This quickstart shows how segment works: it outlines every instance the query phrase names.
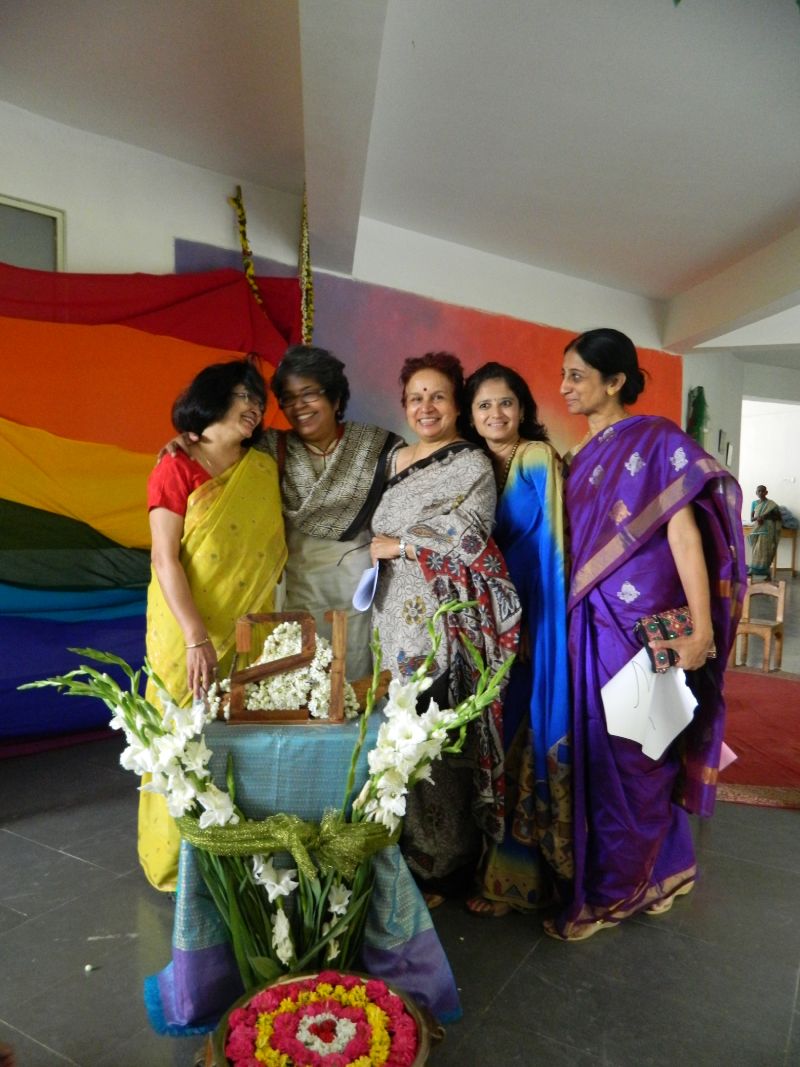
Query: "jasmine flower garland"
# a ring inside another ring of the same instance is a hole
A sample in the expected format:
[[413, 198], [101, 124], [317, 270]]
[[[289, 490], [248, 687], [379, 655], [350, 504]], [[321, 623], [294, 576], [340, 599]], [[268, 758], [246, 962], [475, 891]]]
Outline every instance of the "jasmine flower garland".
[[[250, 710], [296, 709], [307, 706], [312, 718], [323, 719], [328, 718], [330, 703], [330, 667], [333, 657], [332, 646], [326, 638], [317, 635], [315, 655], [311, 663], [306, 666], [271, 676], [245, 686], [245, 707]], [[285, 622], [279, 624], [265, 640], [261, 654], [252, 666], [276, 661], [299, 653], [302, 645], [301, 628], [299, 622]], [[211, 686], [208, 695], [210, 705], [217, 714], [222, 704], [222, 698], [230, 687], [228, 679], [224, 679]], [[344, 682], [344, 718], [354, 718], [358, 713], [358, 700], [351, 684]]]

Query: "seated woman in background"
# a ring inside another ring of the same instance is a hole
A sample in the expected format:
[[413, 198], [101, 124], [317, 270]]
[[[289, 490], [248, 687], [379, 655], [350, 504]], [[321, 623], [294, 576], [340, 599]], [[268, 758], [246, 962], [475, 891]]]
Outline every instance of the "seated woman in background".
[[572, 875], [571, 774], [569, 681], [566, 633], [566, 587], [561, 462], [537, 416], [537, 408], [526, 382], [512, 369], [491, 361], [474, 372], [466, 382], [466, 401], [471, 414], [472, 433], [481, 439], [493, 464], [498, 496], [494, 535], [522, 603], [521, 647], [502, 702], [506, 776], [506, 832], [504, 842], [491, 847], [482, 876], [482, 895], [468, 899], [467, 906], [475, 915], [502, 916], [512, 908], [533, 909], [565, 898]]
[[752, 576], [768, 579], [780, 538], [782, 521], [780, 507], [768, 497], [767, 486], [759, 485], [756, 489], [756, 499], [751, 504], [750, 522], [754, 525], [748, 537], [751, 550], [751, 562], [747, 572]]
[[[178, 706], [185, 707], [205, 692], [217, 675], [226, 673], [233, 659], [236, 618], [245, 613], [273, 611], [275, 588], [287, 557], [275, 460], [251, 447], [259, 440], [265, 404], [265, 384], [253, 362], [238, 360], [205, 367], [175, 402], [171, 417], [176, 430], [196, 438], [183, 450], [164, 457], [149, 476], [148, 489], [152, 543], [152, 579], [148, 590], [146, 647], [149, 660]], [[145, 791], [141, 793], [139, 815], [139, 857], [149, 881], [159, 890], [175, 889], [179, 836], [162, 796]], [[159, 707], [157, 689], [150, 681], [147, 699]]]
[[[430, 675], [435, 685], [420, 697], [424, 708], [432, 698], [441, 706], [454, 706], [474, 690], [476, 671], [461, 635], [466, 635], [494, 671], [517, 649], [520, 605], [500, 554], [490, 537], [497, 497], [491, 463], [478, 446], [465, 440], [458, 425], [463, 402], [463, 371], [457, 357], [447, 353], [431, 353], [405, 362], [400, 377], [403, 403], [409, 427], [417, 437], [413, 445], [396, 444], [389, 456], [389, 482], [373, 517], [372, 560], [381, 562], [373, 616], [380, 635], [385, 665], [398, 680], [409, 677], [427, 655], [430, 645], [426, 624], [441, 603], [454, 599], [479, 602], [477, 607], [456, 613], [439, 622], [445, 636]], [[483, 844], [483, 835], [501, 840], [504, 827], [502, 711], [497, 701], [474, 726], [472, 752], [442, 758], [433, 768], [433, 782], [420, 782], [408, 797], [401, 846], [412, 871], [425, 886], [430, 905], [442, 902], [438, 890], [455, 891], [464, 875], [471, 879]]]
[[[733, 476], [673, 423], [660, 417], [630, 415], [627, 410], [645, 387], [634, 344], [614, 329], [596, 329], [576, 337], [565, 349], [561, 393], [571, 414], [586, 416], [589, 429], [572, 453], [566, 484], [566, 511], [571, 540], [572, 568], [568, 606], [568, 630], [572, 680], [575, 890], [571, 903], [555, 920], [544, 923], [547, 934], [563, 940], [582, 940], [638, 911], [661, 915], [693, 888], [697, 871], [687, 811], [709, 816], [713, 810], [725, 715], [722, 680], [744, 593], [744, 550], [741, 523], [741, 492]], [[694, 630], [676, 639], [649, 641], [653, 652], [671, 650], [697, 702], [692, 721], [657, 759], [645, 755], [639, 742], [609, 733], [601, 690], [642, 648], [634, 629], [639, 618], [688, 605]]]

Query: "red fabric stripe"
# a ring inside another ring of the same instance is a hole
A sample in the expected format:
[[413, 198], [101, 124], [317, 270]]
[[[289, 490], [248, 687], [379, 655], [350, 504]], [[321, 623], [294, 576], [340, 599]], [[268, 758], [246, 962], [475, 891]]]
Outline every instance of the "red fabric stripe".
[[0, 315], [53, 322], [83, 324], [119, 324], [228, 351], [257, 351], [275, 366], [289, 344], [299, 343], [301, 336], [300, 286], [297, 278], [261, 278], [257, 280], [264, 300], [264, 309], [256, 301], [242, 272], [231, 269], [179, 275], [116, 274], [74, 274], [37, 271], [0, 264]]

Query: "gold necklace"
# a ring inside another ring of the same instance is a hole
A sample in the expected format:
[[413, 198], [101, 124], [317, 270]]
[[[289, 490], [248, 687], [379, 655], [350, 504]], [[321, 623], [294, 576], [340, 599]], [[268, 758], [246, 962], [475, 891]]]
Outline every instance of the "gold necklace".
[[497, 479], [498, 489], [501, 493], [506, 484], [511, 465], [521, 442], [521, 438], [517, 438], [504, 464], [500, 475]]
[[201, 444], [198, 444], [196, 458], [209, 472], [214, 477], [226, 470], [241, 458], [244, 450], [240, 448], [238, 454], [227, 463], [223, 461], [216, 462], [206, 455]]
[[574, 456], [594, 437], [603, 433], [612, 426], [628, 417], [628, 413], [625, 413], [612, 419], [603, 426], [594, 431], [590, 428], [576, 446], [571, 450], [570, 454]]

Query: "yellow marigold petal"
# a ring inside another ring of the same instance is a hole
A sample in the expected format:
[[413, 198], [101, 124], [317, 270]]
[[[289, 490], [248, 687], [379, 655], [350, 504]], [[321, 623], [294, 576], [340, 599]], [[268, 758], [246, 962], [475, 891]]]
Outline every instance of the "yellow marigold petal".
[[369, 1002], [365, 1007], [365, 1013], [371, 1029], [370, 1046], [370, 1063], [376, 1067], [381, 1067], [388, 1060], [391, 1049], [391, 1039], [387, 1027], [389, 1019], [386, 1013], [376, 1004]]

